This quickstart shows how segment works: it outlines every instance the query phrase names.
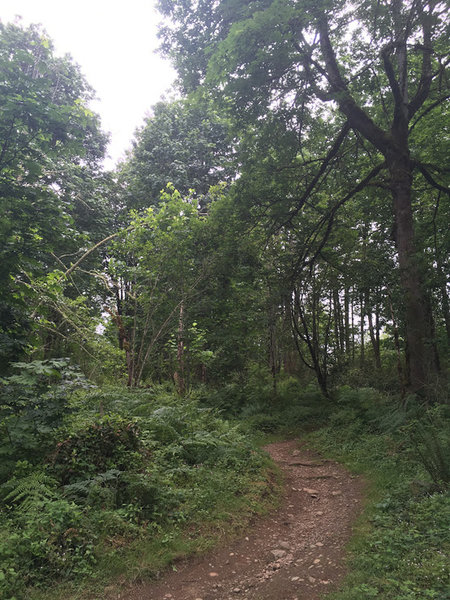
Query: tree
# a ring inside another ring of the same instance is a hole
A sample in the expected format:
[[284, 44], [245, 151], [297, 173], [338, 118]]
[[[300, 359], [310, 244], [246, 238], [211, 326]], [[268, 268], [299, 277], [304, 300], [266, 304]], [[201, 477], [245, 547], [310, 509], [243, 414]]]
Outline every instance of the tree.
[[184, 99], [171, 102], [159, 102], [153, 107], [152, 114], [146, 121], [145, 125], [137, 131], [132, 151], [120, 170], [124, 189], [124, 202], [128, 208], [140, 208], [157, 205], [160, 200], [160, 193], [170, 182], [183, 196], [194, 190], [201, 204], [207, 203], [207, 196], [209, 188], [221, 182], [229, 181], [233, 172], [230, 162], [231, 147], [228, 138], [227, 123], [204, 101], [199, 98], [190, 100]]
[[[445, 6], [441, 2], [389, 0], [382, 3], [367, 0], [356, 5], [341, 0], [297, 3], [286, 0], [261, 0], [244, 5], [233, 0], [223, 0], [212, 5], [202, 2], [160, 1], [160, 10], [173, 21], [162, 31], [164, 51], [175, 54], [175, 63], [187, 89], [202, 83], [219, 90], [228, 108], [231, 104], [240, 129], [255, 129], [268, 118], [300, 137], [299, 151], [292, 162], [297, 167], [298, 186], [289, 196], [292, 214], [297, 214], [336, 168], [338, 156], [348, 139], [356, 140], [362, 159], [356, 185], [346, 182], [334, 196], [337, 207], [372, 183], [378, 181], [386, 186], [392, 201], [399, 274], [403, 292], [410, 388], [420, 392], [434, 381], [437, 368], [432, 340], [428, 295], [414, 235], [414, 204], [417, 183], [425, 183], [447, 194], [443, 170], [428, 160], [432, 153], [420, 136], [421, 125], [435, 110], [439, 111], [449, 95], [445, 70], [448, 63], [446, 44], [448, 37], [445, 21]], [[310, 143], [315, 135], [316, 119], [327, 121], [330, 131], [326, 145], [315, 152]], [[315, 172], [301, 181], [303, 170], [309, 172], [315, 163]], [[301, 154], [305, 145], [310, 155]]]
[[104, 153], [106, 137], [100, 132], [98, 118], [86, 107], [93, 94], [79, 70], [69, 57], [61, 58], [54, 56], [52, 43], [41, 29], [35, 26], [24, 29], [14, 24], [0, 25], [0, 203], [1, 224], [0, 269], [1, 353], [5, 359], [17, 358], [23, 348], [29, 341], [29, 329], [27, 289], [22, 283], [59, 264], [54, 255], [70, 255], [77, 252], [89, 236], [89, 230], [106, 219], [106, 206], [98, 200], [98, 186], [95, 181], [100, 182], [100, 162]]
[[177, 364], [173, 374], [180, 391], [184, 392], [184, 340], [186, 325], [192, 302], [197, 295], [199, 284], [205, 276], [205, 257], [195, 251], [199, 232], [203, 224], [192, 197], [184, 197], [170, 185], [161, 193], [160, 205], [158, 211], [150, 207], [141, 215], [131, 212], [131, 226], [123, 231], [111, 247], [108, 259], [108, 275], [113, 298], [108, 311], [117, 330], [120, 349], [125, 351], [129, 386], [138, 386], [149, 373], [155, 372], [155, 356], [163, 351], [172, 333], [176, 336]]

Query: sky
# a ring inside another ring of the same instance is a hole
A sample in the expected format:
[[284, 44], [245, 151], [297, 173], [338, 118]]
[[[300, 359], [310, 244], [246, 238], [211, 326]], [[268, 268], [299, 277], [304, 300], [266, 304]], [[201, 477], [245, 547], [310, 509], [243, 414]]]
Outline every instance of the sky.
[[112, 168], [119, 159], [124, 157], [126, 149], [130, 147], [135, 129], [142, 124], [144, 118], [154, 104], [166, 93], [176, 76], [169, 63], [154, 52], [158, 46], [157, 27], [160, 17], [155, 8], [156, 0], [79, 0], [72, 2], [65, 0], [0, 0], [0, 20], [4, 23], [13, 21], [16, 15], [22, 16], [22, 24], [41, 23], [54, 43], [57, 56], [69, 53], [80, 67], [90, 85], [95, 89], [98, 99], [91, 104], [91, 108], [101, 116], [103, 130], [110, 132], [111, 140], [108, 151], [109, 157], [105, 162], [106, 168]]

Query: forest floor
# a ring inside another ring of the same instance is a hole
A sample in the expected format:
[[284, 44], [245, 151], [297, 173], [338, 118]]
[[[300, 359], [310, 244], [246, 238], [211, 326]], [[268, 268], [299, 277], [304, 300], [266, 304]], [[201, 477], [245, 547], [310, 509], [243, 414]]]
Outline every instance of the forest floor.
[[177, 562], [175, 570], [165, 574], [158, 581], [135, 586], [108, 597], [124, 600], [318, 600], [337, 588], [345, 573], [346, 547], [352, 532], [352, 527], [362, 508], [364, 481], [352, 475], [337, 463], [324, 459], [295, 440], [272, 443], [266, 448], [282, 472], [284, 483], [281, 503], [277, 511], [268, 517], [256, 519], [241, 537], [208, 554]]

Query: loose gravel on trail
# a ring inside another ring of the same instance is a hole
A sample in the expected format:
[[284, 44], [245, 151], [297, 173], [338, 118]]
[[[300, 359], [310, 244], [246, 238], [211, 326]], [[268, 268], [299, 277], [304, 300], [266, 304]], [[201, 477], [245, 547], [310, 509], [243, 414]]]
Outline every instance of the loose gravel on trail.
[[345, 573], [345, 547], [351, 535], [352, 526], [361, 510], [364, 483], [338, 464], [322, 458], [314, 452], [303, 447], [299, 441], [291, 440], [271, 444], [265, 448], [279, 466], [284, 476], [284, 489], [281, 505], [274, 514], [256, 520], [240, 538], [204, 556], [191, 558], [176, 564], [177, 571], [167, 573], [159, 581], [133, 586], [112, 596], [122, 600], [319, 600], [337, 588]]

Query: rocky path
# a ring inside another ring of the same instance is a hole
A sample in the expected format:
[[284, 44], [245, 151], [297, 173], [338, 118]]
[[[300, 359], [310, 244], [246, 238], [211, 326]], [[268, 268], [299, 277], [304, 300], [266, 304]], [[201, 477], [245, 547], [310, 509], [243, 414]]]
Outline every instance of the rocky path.
[[336, 463], [323, 459], [312, 451], [302, 448], [298, 441], [286, 441], [269, 445], [266, 449], [283, 470], [285, 486], [281, 506], [275, 514], [256, 521], [243, 538], [204, 557], [190, 559], [177, 565], [177, 571], [166, 575], [161, 581], [136, 587], [120, 594], [122, 600], [318, 600], [337, 587], [345, 572], [345, 546], [351, 534], [352, 526], [361, 508], [363, 483]]

